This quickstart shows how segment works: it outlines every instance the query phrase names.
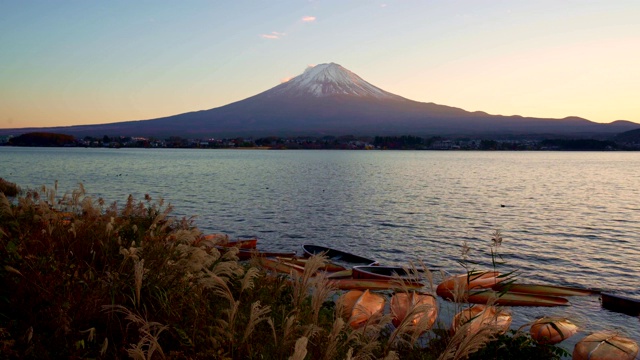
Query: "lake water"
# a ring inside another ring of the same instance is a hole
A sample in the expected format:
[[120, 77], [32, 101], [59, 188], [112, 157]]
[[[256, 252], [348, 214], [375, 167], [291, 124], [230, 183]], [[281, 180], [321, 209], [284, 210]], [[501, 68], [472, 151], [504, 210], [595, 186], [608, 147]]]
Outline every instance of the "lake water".
[[[71, 192], [81, 181], [90, 195], [123, 204], [130, 193], [141, 200], [145, 193], [173, 204], [175, 216], [197, 216], [195, 222], [205, 233], [223, 232], [233, 236], [257, 236], [262, 249], [299, 251], [302, 243], [326, 245], [374, 258], [383, 264], [400, 265], [419, 260], [452, 274], [464, 272], [459, 263], [463, 240], [471, 246], [470, 259], [478, 262], [475, 269], [491, 268], [490, 241], [493, 232], [500, 228], [504, 239], [500, 251], [506, 264], [500, 267], [501, 271], [518, 270], [518, 278], [525, 282], [593, 288], [640, 298], [640, 152], [444, 152], [422, 151], [298, 151], [147, 149], [24, 148], [0, 147], [0, 176], [25, 188], [52, 186], [57, 179], [60, 192]], [[602, 309], [597, 296], [571, 298], [572, 306], [559, 308], [513, 308], [515, 326], [542, 315], [567, 316], [583, 325], [584, 333], [601, 329], [618, 330], [640, 342], [640, 320], [636, 318]]]

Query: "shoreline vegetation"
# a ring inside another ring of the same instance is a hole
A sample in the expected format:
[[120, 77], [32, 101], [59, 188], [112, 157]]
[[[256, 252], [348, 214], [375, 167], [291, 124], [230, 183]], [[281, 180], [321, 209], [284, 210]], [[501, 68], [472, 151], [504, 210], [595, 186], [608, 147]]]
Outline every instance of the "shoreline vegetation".
[[[308, 260], [301, 275], [273, 274], [260, 267], [258, 258], [239, 262], [235, 246], [222, 253], [194, 224], [192, 218], [177, 219], [171, 216], [171, 207], [148, 196], [138, 202], [130, 195], [124, 204], [111, 204], [86, 196], [83, 185], [69, 194], [59, 195], [56, 187], [22, 191], [14, 184], [0, 178], [0, 355], [10, 359], [98, 358], [104, 359], [437, 359], [559, 359], [571, 355], [559, 346], [535, 342], [523, 329], [505, 331], [494, 318], [479, 323], [471, 321], [451, 330], [442, 318], [453, 314], [440, 314], [435, 324], [426, 316], [419, 320], [409, 315], [424, 312], [427, 305], [416, 304], [409, 307], [405, 319], [399, 322], [390, 314], [373, 315], [364, 320], [359, 327], [353, 328], [345, 315], [345, 294], [332, 287], [326, 276], [313, 276], [326, 262], [326, 258], [314, 256]], [[493, 239], [492, 252], [498, 260], [497, 247], [502, 240], [498, 231]], [[427, 279], [431, 279], [429, 269], [420, 269]], [[456, 304], [459, 310], [468, 309], [469, 304]], [[433, 293], [434, 285], [430, 284], [425, 291]], [[378, 297], [389, 298], [390, 293], [381, 293]]]
[[188, 139], [176, 136], [172, 136], [165, 139], [126, 137], [114, 137], [105, 136], [98, 138], [89, 136], [79, 139], [69, 135], [43, 132], [28, 133], [0, 140], [0, 145], [11, 146], [50, 147], [137, 148], [190, 148], [213, 149], [258, 149], [262, 150], [311, 149], [375, 150], [520, 150], [602, 151], [629, 151], [640, 150], [640, 131], [632, 131], [610, 138], [559, 138], [539, 136], [515, 136], [499, 139], [475, 138], [450, 138], [438, 136], [427, 137], [411, 136], [386, 136], [364, 137], [349, 136], [297, 137], [230, 138], [222, 139]]

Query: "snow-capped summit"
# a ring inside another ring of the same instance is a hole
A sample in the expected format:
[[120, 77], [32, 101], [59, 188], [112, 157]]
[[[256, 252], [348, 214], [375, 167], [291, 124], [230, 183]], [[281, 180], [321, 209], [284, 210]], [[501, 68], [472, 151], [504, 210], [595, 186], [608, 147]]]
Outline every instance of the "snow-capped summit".
[[353, 95], [363, 97], [372, 97], [380, 99], [390, 98], [397, 99], [401, 97], [387, 92], [367, 82], [354, 73], [350, 71], [338, 64], [332, 63], [327, 64], [320, 64], [306, 69], [303, 74], [297, 76], [273, 89], [271, 94], [294, 96], [311, 95], [316, 97], [320, 97], [334, 95]]

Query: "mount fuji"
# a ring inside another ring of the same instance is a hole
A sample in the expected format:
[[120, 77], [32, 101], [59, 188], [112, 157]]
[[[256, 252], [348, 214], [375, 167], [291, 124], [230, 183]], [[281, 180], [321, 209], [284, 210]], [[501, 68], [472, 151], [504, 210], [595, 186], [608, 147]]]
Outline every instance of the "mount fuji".
[[[554, 119], [492, 115], [482, 112], [469, 112], [462, 109], [431, 103], [417, 102], [385, 91], [367, 82], [354, 73], [335, 63], [329, 63], [309, 67], [299, 76], [254, 96], [223, 106], [207, 110], [186, 113], [155, 119], [102, 124], [41, 129], [37, 131], [50, 131], [79, 136], [123, 135], [164, 137], [173, 135], [194, 138], [250, 136], [341, 135], [457, 135], [480, 136], [548, 134], [581, 136], [599, 134], [615, 134], [639, 128], [639, 124], [626, 121], [617, 121], [607, 124], [597, 123], [577, 117]], [[15, 135], [16, 130], [31, 131], [36, 129], [11, 129]]]

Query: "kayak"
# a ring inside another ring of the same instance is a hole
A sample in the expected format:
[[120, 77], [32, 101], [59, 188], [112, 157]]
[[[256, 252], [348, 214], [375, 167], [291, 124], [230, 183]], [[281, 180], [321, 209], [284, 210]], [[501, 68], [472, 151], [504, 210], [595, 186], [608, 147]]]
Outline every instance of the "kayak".
[[524, 284], [513, 283], [509, 284], [501, 284], [499, 283], [492, 286], [492, 289], [499, 292], [504, 291], [512, 293], [517, 293], [552, 296], [583, 296], [597, 294], [598, 292], [594, 290], [580, 289], [576, 288], [548, 285]]
[[322, 246], [306, 244], [302, 246], [305, 257], [309, 257], [315, 255], [319, 255], [326, 256], [329, 260], [334, 261], [339, 261], [353, 265], [372, 265], [378, 263], [374, 260], [370, 259], [339, 250], [326, 247]]
[[370, 279], [391, 280], [399, 278], [409, 282], [418, 282], [419, 276], [413, 273], [409, 270], [402, 267], [392, 266], [354, 266], [352, 269], [354, 279]]

